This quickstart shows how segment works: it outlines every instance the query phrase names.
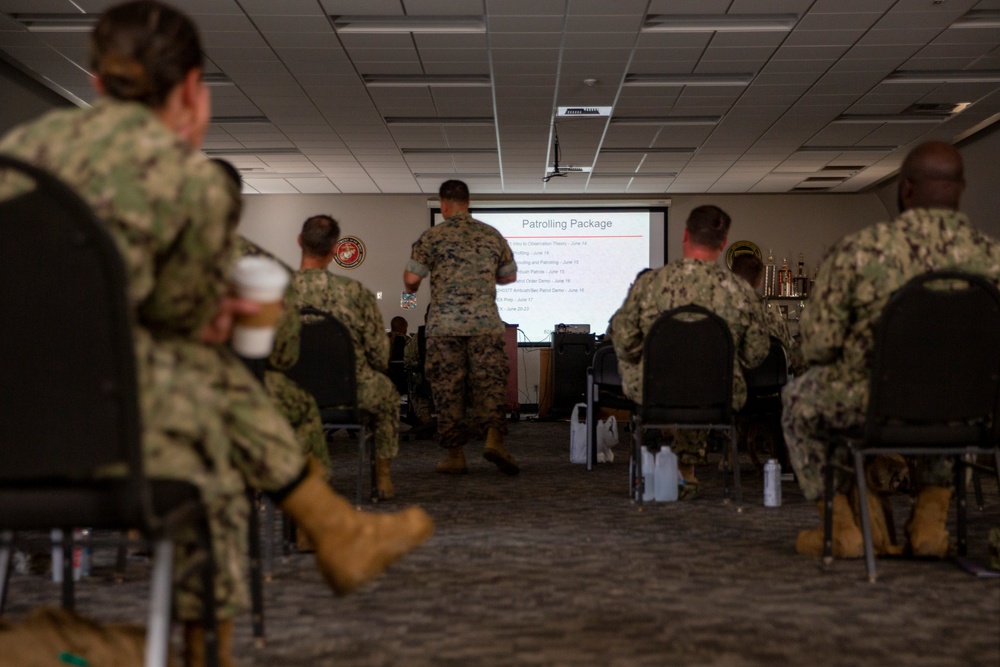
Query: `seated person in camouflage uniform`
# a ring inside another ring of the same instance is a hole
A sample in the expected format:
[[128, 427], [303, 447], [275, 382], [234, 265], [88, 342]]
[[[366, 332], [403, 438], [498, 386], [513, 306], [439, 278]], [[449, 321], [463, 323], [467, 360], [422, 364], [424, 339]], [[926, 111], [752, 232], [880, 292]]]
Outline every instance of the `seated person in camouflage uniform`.
[[[822, 438], [826, 430], [862, 426], [867, 409], [869, 362], [873, 347], [875, 323], [891, 295], [913, 277], [932, 270], [955, 269], [984, 275], [993, 281], [1000, 281], [1000, 244], [974, 228], [957, 207], [964, 188], [963, 161], [957, 150], [945, 142], [929, 142], [916, 147], [903, 162], [897, 187], [901, 213], [894, 221], [880, 223], [842, 238], [823, 262], [800, 322], [801, 352], [808, 369], [787, 385], [783, 393], [783, 426], [792, 464], [806, 499], [818, 501], [819, 513], [823, 517], [823, 468], [827, 444]], [[925, 458], [913, 485], [918, 493], [906, 530], [909, 550], [915, 555], [944, 557], [950, 549], [946, 522], [953, 478], [950, 458]], [[838, 472], [833, 510], [833, 554], [840, 558], [863, 556], [862, 534], [846, 493], [852, 477]], [[868, 494], [875, 552], [886, 555], [900, 551], [887, 531], [888, 525], [876, 493]], [[823, 544], [822, 526], [800, 532], [795, 546], [799, 553], [821, 555]]]
[[[662, 313], [677, 307], [693, 304], [709, 309], [727, 322], [733, 339], [735, 352], [733, 406], [738, 410], [746, 401], [746, 388], [740, 368], [758, 366], [767, 355], [769, 345], [759, 301], [748, 285], [716, 262], [727, 241], [730, 217], [716, 206], [703, 205], [692, 210], [687, 220], [683, 240], [683, 258], [638, 276], [621, 307], [613, 316], [609, 329], [617, 357], [625, 395], [637, 403], [642, 402], [642, 351], [646, 333]], [[705, 459], [707, 436], [706, 431], [678, 430], [671, 447], [678, 457], [678, 468], [683, 480], [682, 497], [691, 497], [697, 489], [695, 465]]]
[[306, 220], [298, 239], [302, 254], [300, 270], [295, 273], [292, 280], [295, 309], [311, 307], [330, 315], [345, 325], [351, 334], [354, 346], [358, 408], [373, 421], [373, 439], [376, 452], [376, 491], [380, 499], [391, 499], [395, 495], [389, 468], [399, 449], [399, 415], [400, 397], [388, 375], [389, 343], [375, 295], [358, 281], [330, 273], [328, 267], [333, 260], [340, 231], [337, 221], [327, 215], [317, 215]]
[[179, 540], [174, 572], [188, 574], [176, 583], [174, 613], [184, 622], [185, 665], [195, 667], [205, 663], [201, 610], [203, 595], [214, 594], [218, 603], [221, 663], [231, 665], [232, 618], [246, 606], [248, 486], [266, 491], [317, 543], [317, 565], [337, 593], [349, 593], [426, 539], [433, 529], [429, 517], [418, 508], [391, 515], [359, 513], [308, 466], [293, 433], [244, 366], [224, 345], [231, 334], [234, 313], [256, 313], [256, 304], [228, 297], [228, 273], [239, 210], [239, 194], [222, 171], [198, 150], [210, 117], [209, 90], [202, 81], [203, 53], [196, 28], [187, 16], [154, 0], [143, 0], [110, 7], [99, 19], [91, 39], [91, 67], [103, 97], [91, 107], [56, 110], [11, 132], [0, 143], [0, 150], [52, 172], [75, 188], [105, 224], [123, 254], [132, 319], [146, 472], [152, 476], [186, 480], [199, 486], [208, 514], [217, 573], [214, 591], [204, 592], [188, 560], [198, 552], [193, 533]]

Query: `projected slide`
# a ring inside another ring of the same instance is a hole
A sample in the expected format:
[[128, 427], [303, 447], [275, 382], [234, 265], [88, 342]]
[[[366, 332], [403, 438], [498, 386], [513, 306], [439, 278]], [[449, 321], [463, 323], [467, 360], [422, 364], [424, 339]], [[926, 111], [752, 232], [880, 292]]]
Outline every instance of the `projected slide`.
[[510, 212], [474, 210], [472, 216], [500, 230], [511, 246], [518, 266], [517, 283], [497, 287], [500, 318], [509, 323], [517, 323], [530, 342], [546, 342], [556, 324], [589, 324], [593, 333], [604, 333], [611, 316], [621, 304], [635, 275], [644, 268], [663, 265], [663, 212], [598, 210]]

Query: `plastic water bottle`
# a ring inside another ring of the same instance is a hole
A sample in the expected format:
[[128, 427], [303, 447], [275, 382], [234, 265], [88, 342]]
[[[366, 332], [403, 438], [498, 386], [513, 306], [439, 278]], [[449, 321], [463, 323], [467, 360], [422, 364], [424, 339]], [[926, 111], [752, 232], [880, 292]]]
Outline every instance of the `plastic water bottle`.
[[764, 507], [777, 507], [781, 506], [781, 468], [779, 462], [772, 458], [765, 463], [764, 470]]
[[642, 501], [650, 501], [654, 500], [655, 484], [655, 454], [645, 446], [642, 446], [641, 451], [642, 458], [641, 463], [644, 486]]
[[677, 457], [668, 446], [663, 446], [655, 457], [655, 492], [654, 497], [656, 501], [663, 502], [677, 501], [678, 497], [678, 470]]

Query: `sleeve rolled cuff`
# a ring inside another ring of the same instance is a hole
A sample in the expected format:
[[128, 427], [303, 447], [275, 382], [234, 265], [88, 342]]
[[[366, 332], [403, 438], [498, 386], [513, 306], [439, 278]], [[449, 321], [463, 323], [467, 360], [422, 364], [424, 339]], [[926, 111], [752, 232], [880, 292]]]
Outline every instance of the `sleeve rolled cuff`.
[[516, 262], [512, 262], [498, 269], [497, 276], [500, 278], [504, 278], [513, 275], [517, 274], [517, 267]]
[[412, 259], [410, 259], [407, 263], [405, 270], [414, 274], [422, 278], [426, 278], [429, 274], [429, 270], [424, 266], [418, 262]]

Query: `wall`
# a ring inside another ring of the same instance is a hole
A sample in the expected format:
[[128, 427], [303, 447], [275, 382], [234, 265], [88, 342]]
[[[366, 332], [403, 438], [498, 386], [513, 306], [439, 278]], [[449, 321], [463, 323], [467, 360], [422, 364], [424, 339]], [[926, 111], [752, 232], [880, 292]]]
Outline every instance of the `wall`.
[[[386, 324], [396, 314], [406, 317], [413, 331], [420, 325], [429, 294], [429, 284], [422, 285], [416, 310], [400, 311], [399, 300], [402, 284], [401, 276], [412, 244], [429, 225], [428, 195], [246, 195], [240, 232], [294, 266], [298, 266], [299, 254], [296, 239], [302, 223], [310, 214], [327, 213], [339, 220], [343, 233], [359, 237], [366, 246], [367, 258], [359, 268], [347, 271], [334, 266], [332, 271], [358, 279], [374, 292], [382, 291], [383, 297], [379, 304]], [[803, 251], [810, 273], [824, 250], [845, 234], [888, 216], [885, 207], [875, 193], [854, 195], [675, 195], [668, 216], [668, 260], [680, 257], [683, 223], [692, 208], [703, 203], [713, 203], [728, 211], [734, 219], [729, 241], [751, 240], [760, 247], [765, 258], [769, 248], [774, 248], [776, 263], [786, 256], [793, 263]], [[519, 378], [521, 402], [537, 404], [538, 348], [522, 348], [519, 355]], [[560, 321], [555, 313], [552, 321]]]

